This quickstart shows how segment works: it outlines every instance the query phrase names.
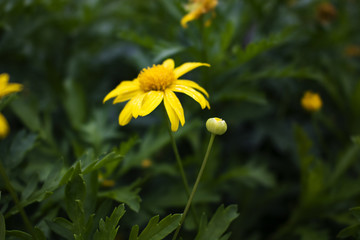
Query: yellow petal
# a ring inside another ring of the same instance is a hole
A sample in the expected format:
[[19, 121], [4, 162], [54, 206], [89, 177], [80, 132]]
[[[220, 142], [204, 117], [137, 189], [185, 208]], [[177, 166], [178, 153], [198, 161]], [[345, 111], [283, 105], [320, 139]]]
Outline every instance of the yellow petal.
[[141, 93], [143, 94], [139, 94], [131, 99], [132, 109], [132, 116], [135, 118], [137, 118], [139, 115], [141, 108], [142, 108], [143, 100], [146, 95], [145, 93]]
[[145, 116], [149, 114], [160, 104], [163, 99], [164, 95], [164, 92], [162, 91], [149, 91], [143, 100], [143, 104], [140, 111], [140, 116]]
[[165, 108], [169, 118], [171, 125], [171, 130], [175, 132], [178, 129], [179, 125], [179, 117], [178, 119], [177, 115], [171, 106], [172, 105], [168, 102], [167, 98], [164, 98], [164, 102]]
[[123, 126], [129, 123], [132, 117], [132, 111], [133, 105], [131, 101], [131, 99], [125, 106], [121, 112], [119, 116], [119, 125]]
[[187, 23], [196, 19], [201, 15], [201, 11], [197, 10], [195, 10], [185, 15], [181, 20], [181, 24], [183, 28], [187, 28]]
[[[135, 91], [140, 89], [137, 79], [132, 81], [125, 81], [121, 82], [118, 86], [105, 96], [103, 103], [110, 99], [118, 96], [124, 94]], [[116, 102], [121, 102], [119, 101], [118, 101]], [[125, 99], [124, 101], [126, 101]]]
[[3, 73], [1, 74], [0, 75], [0, 91], [5, 88], [9, 80], [9, 75], [7, 73]]
[[4, 116], [0, 113], [0, 138], [4, 138], [8, 135], [9, 131], [9, 126], [7, 121]]
[[210, 107], [209, 103], [202, 94], [198, 92], [194, 89], [190, 87], [182, 85], [173, 85], [169, 87], [169, 89], [176, 92], [180, 92], [186, 94], [191, 97], [200, 104], [202, 109], [204, 109], [205, 107], [209, 107], [207, 108], [210, 109]]
[[120, 95], [119, 95], [114, 99], [113, 104], [114, 104], [130, 100], [132, 98], [135, 96], [136, 96], [140, 94], [144, 92], [140, 90], [134, 90], [136, 91], [125, 92]]
[[206, 63], [194, 62], [187, 62], [189, 63], [185, 63], [178, 67], [174, 69], [174, 73], [176, 78], [178, 78], [190, 71], [196, 68], [201, 66], [205, 66], [210, 67], [210, 65]]
[[209, 98], [209, 95], [206, 90], [199, 85], [195, 82], [190, 80], [185, 80], [179, 79], [181, 80], [177, 80], [172, 84], [177, 85], [184, 85], [195, 89], [200, 91]]
[[162, 64], [164, 67], [170, 70], [173, 70], [175, 65], [174, 60], [172, 59], [166, 59]]
[[178, 98], [175, 94], [175, 93], [168, 89], [166, 89], [164, 98], [171, 106], [174, 111], [177, 115], [177, 116], [180, 121], [182, 126], [184, 125], [185, 121], [184, 113], [183, 108]]
[[9, 79], [9, 75], [7, 73], [3, 73], [1, 74], [0, 75], [0, 97], [2, 97], [12, 93], [21, 91], [23, 87], [23, 85], [18, 83], [8, 83]]
[[14, 83], [10, 83], [1, 90], [0, 91], [0, 97], [5, 96], [12, 93], [18, 92], [22, 90], [23, 86], [22, 84]]

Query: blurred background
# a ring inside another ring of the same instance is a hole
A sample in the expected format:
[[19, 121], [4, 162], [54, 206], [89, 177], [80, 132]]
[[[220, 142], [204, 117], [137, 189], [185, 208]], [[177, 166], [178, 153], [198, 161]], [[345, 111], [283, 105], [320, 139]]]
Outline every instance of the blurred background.
[[[107, 163], [84, 176], [87, 189], [84, 205], [86, 217], [95, 213], [96, 223], [120, 203], [125, 202], [127, 211], [120, 223], [117, 239], [127, 239], [132, 225], [138, 224], [142, 229], [152, 216], [183, 212], [186, 199], [171, 147], [163, 112], [160, 107], [148, 116], [136, 119], [124, 127], [118, 126], [118, 116], [124, 104], [101, 103], [105, 95], [122, 81], [135, 79], [142, 68], [158, 64], [167, 58], [173, 58], [177, 67], [185, 62], [207, 62], [211, 68], [198, 68], [185, 76], [196, 82], [209, 91], [211, 110], [203, 110], [187, 96], [178, 94], [185, 111], [186, 124], [174, 133], [190, 184], [194, 182], [208, 143], [209, 135], [204, 125], [209, 117], [221, 117], [229, 124], [227, 133], [216, 138], [209, 161], [194, 202], [197, 211], [211, 217], [220, 205], [236, 204], [240, 215], [230, 224], [231, 239], [261, 240], [266, 239], [286, 239], [323, 240], [360, 236], [359, 224], [349, 209], [360, 205], [360, 160], [359, 156], [360, 140], [360, 2], [356, 0], [321, 1], [317, 0], [219, 0], [216, 7], [188, 24], [186, 29], [179, 22], [187, 13], [187, 0], [55, 0], [0, 0], [0, 73], [9, 73], [11, 82], [23, 83], [24, 88], [21, 93], [4, 100], [2, 112], [9, 121], [11, 131], [9, 136], [0, 142], [0, 155], [9, 176], [32, 223], [40, 229], [48, 239], [64, 239], [52, 219], [69, 215], [64, 204], [64, 185], [58, 183], [66, 172], [79, 161], [90, 162], [111, 152], [121, 155], [121, 160]], [[22, 229], [20, 216], [14, 211], [11, 197], [4, 191], [1, 196], [0, 209], [5, 217], [7, 229]], [[191, 216], [185, 222], [182, 235], [184, 239], [195, 239], [196, 226]], [[305, 92], [315, 93], [316, 98], [304, 99]], [[351, 225], [351, 230], [338, 232]]]

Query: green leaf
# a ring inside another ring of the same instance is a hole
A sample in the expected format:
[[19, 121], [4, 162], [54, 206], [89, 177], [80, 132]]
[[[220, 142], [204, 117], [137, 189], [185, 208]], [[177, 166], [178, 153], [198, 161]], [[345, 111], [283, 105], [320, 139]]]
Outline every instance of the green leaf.
[[273, 34], [267, 38], [248, 44], [245, 50], [237, 49], [238, 50], [237, 59], [237, 64], [241, 64], [247, 62], [258, 55], [270, 49], [280, 45], [287, 40], [289, 35], [292, 31], [292, 29], [288, 28], [279, 33], [275, 34]]
[[320, 229], [313, 229], [309, 227], [299, 227], [295, 232], [299, 235], [301, 240], [315, 240], [313, 239], [320, 240], [326, 240], [330, 239], [328, 232]]
[[114, 190], [104, 192], [100, 192], [99, 195], [101, 197], [107, 197], [117, 201], [123, 203], [127, 204], [133, 211], [138, 212], [140, 208], [140, 205], [141, 199], [138, 195], [139, 190], [141, 189], [135, 189], [135, 190], [130, 186], [131, 187], [126, 187], [118, 188]]
[[34, 148], [37, 138], [37, 134], [29, 133], [28, 133], [24, 130], [16, 134], [16, 135], [10, 147], [10, 150], [6, 157], [6, 166], [11, 169], [14, 168], [20, 164], [24, 158], [27, 152]]
[[0, 239], [5, 239], [6, 227], [5, 223], [5, 219], [2, 213], [0, 211]]
[[275, 184], [275, 178], [265, 166], [259, 166], [255, 165], [252, 163], [242, 166], [232, 168], [227, 172], [222, 175], [217, 181], [222, 182], [230, 180], [237, 180], [243, 182], [244, 184], [257, 185], [261, 185], [265, 187], [273, 187]]
[[85, 215], [83, 206], [83, 202], [85, 198], [86, 194], [86, 186], [83, 178], [81, 173], [81, 169], [80, 162], [78, 162], [74, 169], [74, 173], [71, 179], [67, 184], [65, 188], [65, 196], [66, 210], [69, 217], [73, 221], [73, 226], [72, 230], [76, 239], [82, 239], [84, 236], [86, 231], [85, 220]]
[[129, 240], [137, 240], [138, 238], [139, 227], [140, 226], [136, 225], [132, 227], [131, 232], [129, 236]]
[[6, 236], [13, 236], [19, 238], [17, 239], [29, 240], [33, 240], [33, 237], [29, 234], [25, 232], [17, 230], [7, 230], [6, 232]]
[[352, 225], [346, 228], [341, 230], [338, 234], [337, 237], [340, 238], [347, 238], [352, 236], [354, 237], [359, 235], [360, 231], [360, 223], [357, 224], [353, 225]]
[[123, 156], [115, 152], [110, 152], [110, 153], [104, 156], [104, 157], [97, 161], [94, 161], [88, 165], [83, 168], [83, 174], [87, 174], [104, 166], [105, 165], [114, 161], [121, 161], [123, 158]]
[[113, 240], [116, 236], [119, 227], [118, 224], [119, 221], [124, 214], [125, 213], [125, 209], [124, 204], [123, 204], [118, 206], [118, 207], [114, 209], [110, 217], [106, 217], [106, 220], [100, 219], [99, 224], [99, 228], [96, 232], [94, 236], [94, 240]]
[[208, 224], [204, 229], [204, 227], [200, 228], [198, 233], [195, 239], [198, 240], [218, 240], [223, 237], [228, 236], [229, 233], [224, 236], [223, 235], [233, 220], [238, 217], [237, 209], [237, 205], [231, 205], [224, 209], [224, 205], [221, 205], [217, 210], [216, 212]]
[[36, 240], [46, 240], [46, 238], [44, 234], [38, 227], [34, 227], [34, 231], [36, 238]]
[[0, 100], [0, 111], [1, 111], [11, 102], [16, 98], [18, 94], [16, 92], [15, 94], [11, 94], [7, 96], [2, 97]]
[[37, 132], [41, 131], [42, 127], [41, 121], [39, 115], [37, 107], [31, 104], [30, 102], [23, 98], [19, 98], [9, 104], [15, 113], [29, 129], [35, 132]]
[[351, 208], [350, 211], [352, 215], [356, 218], [359, 223], [360, 221], [360, 207], [353, 207], [355, 208]]
[[335, 166], [333, 174], [331, 176], [331, 183], [336, 182], [336, 181], [341, 175], [345, 173], [347, 169], [348, 169], [357, 161], [359, 157], [360, 147], [358, 144], [353, 144], [352, 146], [348, 147], [344, 153], [338, 158], [336, 166]]
[[72, 223], [68, 220], [64, 218], [60, 217], [58, 217], [53, 220], [54, 221], [48, 221], [46, 222], [47, 224], [50, 228], [53, 231], [66, 239], [71, 240], [73, 239], [72, 227]]
[[77, 129], [84, 123], [86, 114], [86, 104], [84, 90], [82, 86], [74, 80], [70, 78], [64, 81], [64, 94], [63, 103], [70, 122], [73, 127]]
[[160, 62], [160, 61], [165, 59], [185, 50], [186, 49], [182, 46], [172, 46], [168, 44], [164, 45], [166, 46], [156, 46], [158, 47], [154, 50], [155, 52], [154, 62]]
[[176, 229], [179, 225], [181, 218], [182, 214], [171, 214], [169, 215], [159, 222], [159, 216], [155, 216], [151, 218], [149, 222], [145, 228], [141, 233], [138, 237], [137, 235], [139, 230], [138, 226], [134, 226], [132, 229], [129, 240], [161, 240], [164, 238]]

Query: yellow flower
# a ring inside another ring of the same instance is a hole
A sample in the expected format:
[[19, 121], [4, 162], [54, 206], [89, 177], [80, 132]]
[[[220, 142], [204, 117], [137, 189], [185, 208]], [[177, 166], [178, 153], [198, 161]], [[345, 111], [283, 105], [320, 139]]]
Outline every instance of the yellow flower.
[[335, 7], [329, 2], [323, 2], [318, 5], [316, 11], [317, 18], [320, 23], [324, 25], [326, 25], [332, 22], [337, 16], [337, 11]]
[[360, 46], [356, 45], [350, 45], [346, 47], [344, 51], [346, 56], [353, 57], [359, 57], [360, 55]]
[[[4, 98], [3, 97], [12, 93], [18, 92], [22, 90], [22, 84], [14, 83], [8, 83], [9, 79], [9, 75], [5, 73], [1, 73], [3, 74], [0, 74], [0, 98]], [[9, 125], [7, 121], [4, 116], [0, 113], [0, 138], [4, 138], [8, 135], [9, 131]]]
[[181, 20], [181, 25], [185, 28], [187, 28], [187, 23], [194, 20], [199, 18], [202, 15], [212, 10], [217, 6], [218, 2], [217, 0], [190, 0], [190, 2], [186, 7], [189, 13], [184, 16]]
[[302, 99], [301, 100], [301, 104], [304, 109], [310, 112], [314, 112], [320, 110], [320, 109], [322, 106], [322, 101], [319, 94], [311, 92], [312, 91], [306, 91]]
[[115, 181], [113, 180], [104, 179], [103, 175], [100, 172], [98, 176], [98, 181], [100, 182], [101, 186], [106, 187], [113, 187], [115, 185]]
[[153, 65], [153, 67], [144, 68], [140, 73], [137, 78], [131, 81], [123, 81], [104, 98], [103, 102], [115, 97], [113, 104], [128, 101], [119, 116], [119, 124], [123, 126], [129, 123], [132, 117], [145, 116], [149, 114], [164, 100], [165, 108], [171, 123], [171, 130], [174, 131], [178, 130], [179, 120], [182, 126], [185, 122], [184, 112], [181, 104], [174, 92], [180, 92], [186, 94], [191, 97], [200, 104], [202, 109], [206, 107], [210, 108], [209, 102], [206, 99], [200, 92], [209, 97], [205, 89], [204, 89], [196, 83], [189, 80], [177, 79], [186, 73], [200, 66], [211, 66], [207, 63], [191, 62], [185, 63], [178, 67], [174, 68], [175, 65], [173, 59], [167, 59], [160, 65]]
[[144, 168], [147, 168], [151, 166], [152, 165], [152, 161], [151, 160], [146, 158], [147, 159], [145, 159], [141, 162], [141, 166]]

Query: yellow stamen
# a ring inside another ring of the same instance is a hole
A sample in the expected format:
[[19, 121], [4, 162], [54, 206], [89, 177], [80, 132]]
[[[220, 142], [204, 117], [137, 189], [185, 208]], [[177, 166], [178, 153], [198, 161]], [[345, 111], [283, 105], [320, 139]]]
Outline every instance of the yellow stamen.
[[175, 76], [174, 71], [167, 68], [162, 65], [153, 65], [153, 67], [144, 69], [141, 72], [138, 76], [138, 80], [140, 84], [141, 89], [146, 92], [147, 91], [152, 91], [150, 90], [159, 91], [163, 91], [169, 86], [176, 80]]

